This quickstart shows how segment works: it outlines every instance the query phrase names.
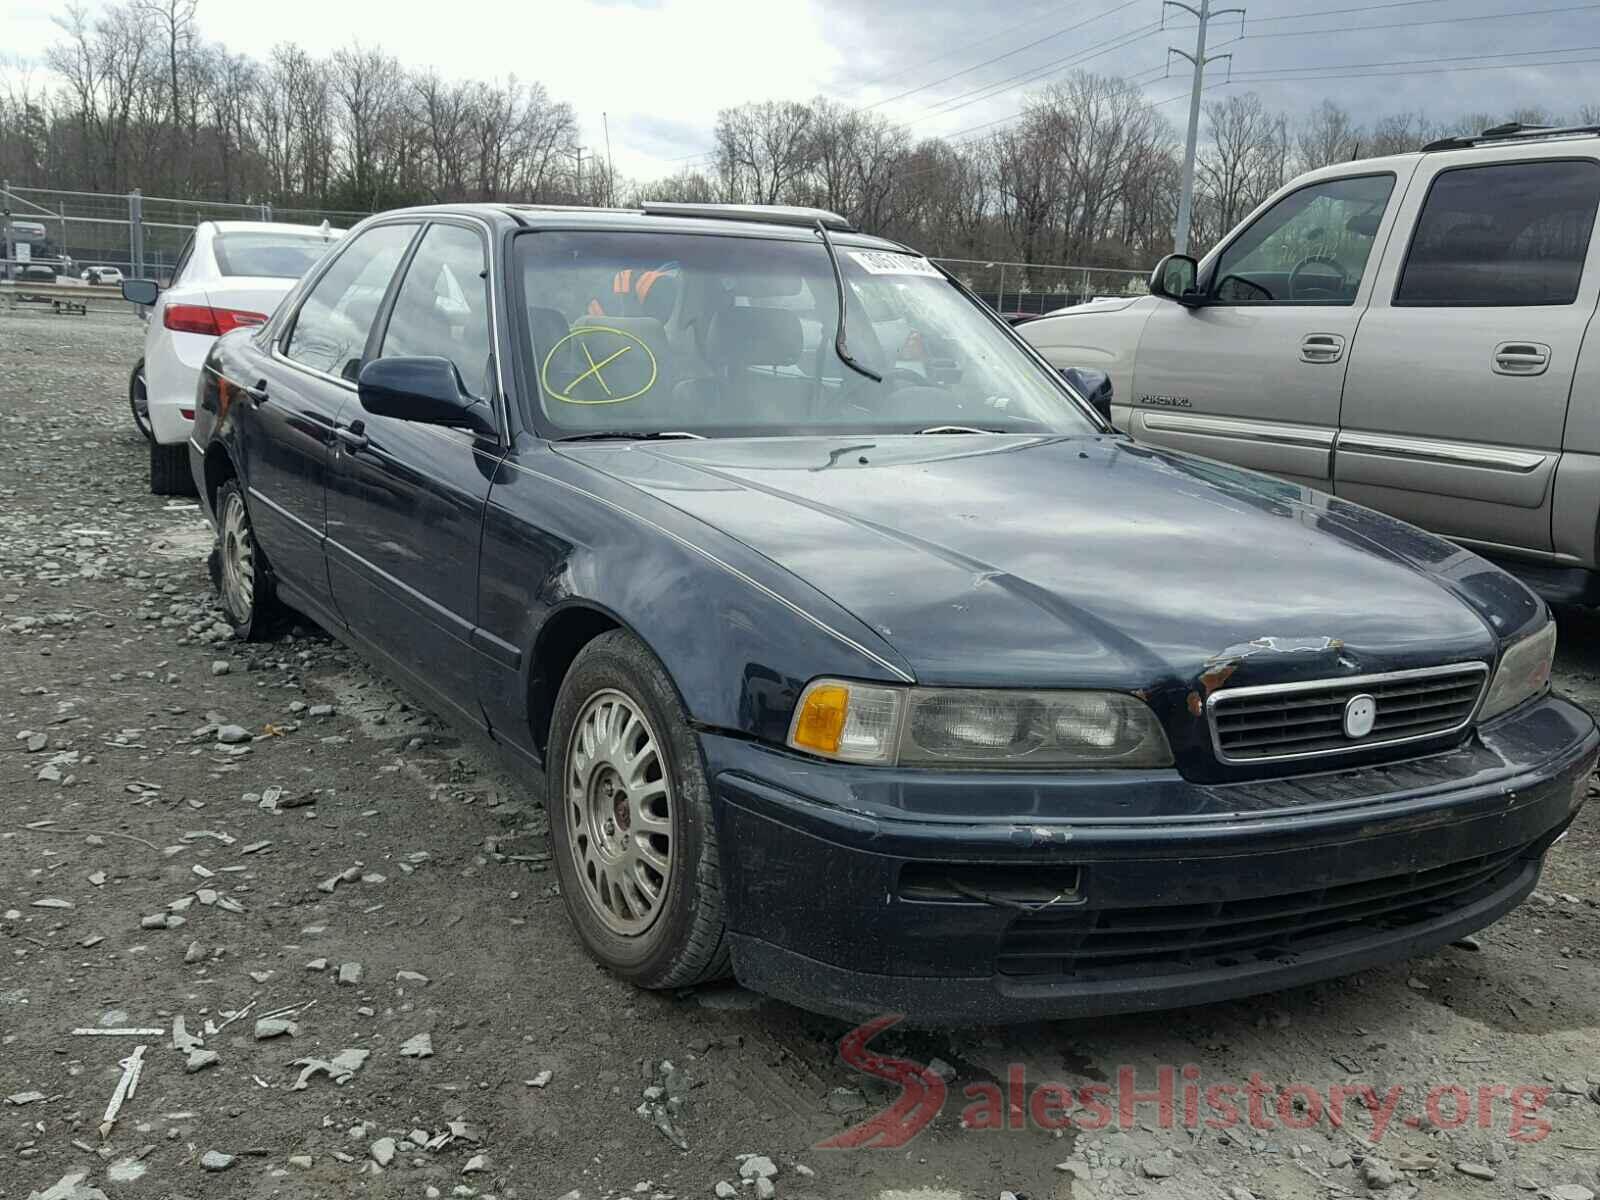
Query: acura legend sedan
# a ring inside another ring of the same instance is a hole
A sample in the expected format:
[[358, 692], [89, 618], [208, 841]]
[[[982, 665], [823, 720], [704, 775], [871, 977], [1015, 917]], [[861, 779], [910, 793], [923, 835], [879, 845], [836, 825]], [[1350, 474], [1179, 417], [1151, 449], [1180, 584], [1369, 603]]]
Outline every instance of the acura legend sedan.
[[836, 1015], [903, 1013], [926, 1023], [1024, 1020], [1176, 1006], [1301, 984], [1429, 951], [1490, 923], [1520, 902], [1584, 799], [1598, 744], [1593, 720], [1548, 685], [1556, 632], [1543, 602], [1473, 553], [1364, 508], [1250, 471], [1132, 443], [953, 277], [917, 253], [814, 210], [658, 204], [616, 212], [483, 204], [394, 211], [364, 221], [294, 288], [265, 324], [219, 337], [206, 360], [189, 449], [194, 478], [218, 532], [212, 575], [240, 636], [263, 637], [280, 605], [314, 618], [432, 706], [493, 740], [544, 793], [560, 889], [577, 935], [598, 962], [641, 987], [674, 989], [731, 973], [748, 987]]

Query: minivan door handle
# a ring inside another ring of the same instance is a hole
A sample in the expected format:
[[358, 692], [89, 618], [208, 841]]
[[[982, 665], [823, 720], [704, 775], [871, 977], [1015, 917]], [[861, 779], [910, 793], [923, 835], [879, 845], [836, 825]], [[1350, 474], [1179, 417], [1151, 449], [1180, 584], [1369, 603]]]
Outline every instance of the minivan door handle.
[[1327, 333], [1308, 334], [1302, 341], [1300, 348], [1300, 357], [1302, 361], [1310, 363], [1333, 363], [1340, 360], [1345, 346], [1345, 339], [1342, 335]]
[[1548, 345], [1530, 342], [1502, 342], [1494, 348], [1492, 369], [1496, 373], [1508, 375], [1535, 376], [1544, 373], [1549, 366], [1551, 351]]

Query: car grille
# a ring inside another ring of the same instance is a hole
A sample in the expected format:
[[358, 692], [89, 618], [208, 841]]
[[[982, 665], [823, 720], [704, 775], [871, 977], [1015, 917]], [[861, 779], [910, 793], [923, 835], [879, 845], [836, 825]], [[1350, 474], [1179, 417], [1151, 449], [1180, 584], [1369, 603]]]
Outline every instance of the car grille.
[[[1488, 673], [1485, 664], [1469, 664], [1315, 682], [1218, 690], [1209, 698], [1208, 711], [1215, 748], [1223, 762], [1243, 763], [1348, 752], [1452, 732], [1465, 726], [1475, 710]], [[1344, 731], [1345, 707], [1352, 698], [1369, 694], [1376, 702], [1376, 721], [1369, 735], [1351, 739]]]
[[1524, 846], [1439, 867], [1362, 882], [1258, 898], [1183, 905], [1031, 913], [1016, 918], [1004, 934], [995, 969], [1008, 976], [1073, 976], [1083, 979], [1112, 978], [1240, 966], [1255, 961], [1271, 961], [1332, 942], [1351, 940], [1440, 918], [1506, 886], [1530, 863], [1522, 861]]

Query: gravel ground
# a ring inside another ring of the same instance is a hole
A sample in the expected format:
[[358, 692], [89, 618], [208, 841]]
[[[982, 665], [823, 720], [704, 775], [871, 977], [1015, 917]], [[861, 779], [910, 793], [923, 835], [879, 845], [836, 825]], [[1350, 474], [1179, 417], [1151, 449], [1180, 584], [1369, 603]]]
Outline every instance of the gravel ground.
[[[461, 1197], [766, 1196], [932, 1200], [1154, 1196], [1232, 1200], [1425, 1194], [1591, 1200], [1600, 1161], [1600, 1029], [1595, 805], [1553, 855], [1540, 896], [1466, 946], [1329, 984], [1152, 1017], [880, 1036], [873, 1047], [931, 1065], [950, 1082], [941, 1114], [918, 1137], [892, 1149], [817, 1148], [899, 1094], [840, 1061], [841, 1025], [726, 986], [668, 995], [637, 993], [595, 969], [576, 946], [553, 888], [537, 782], [513, 777], [313, 628], [252, 648], [222, 636], [203, 573], [209, 534], [195, 506], [148, 495], [145, 448], [130, 423], [124, 395], [141, 328], [125, 315], [0, 314], [0, 1066], [0, 1197]], [[1122, 1068], [1150, 1093], [1164, 1064], [1177, 1073], [1173, 1119], [1148, 1102], [1099, 1130], [1082, 1094], [1072, 1128], [1027, 1099], [1041, 1083], [1116, 1087]], [[1252, 1075], [1260, 1088], [1304, 1085], [1256, 1126], [1185, 1119], [1184, 1087], [1235, 1086], [1243, 1109]], [[1563, 613], [1559, 686], [1592, 707], [1600, 703], [1600, 623], [1586, 613]], [[1370, 1085], [1381, 1114], [1352, 1099], [1336, 1123], [1320, 1098]], [[1456, 1128], [1454, 1100], [1426, 1104], [1430, 1087], [1465, 1087], [1471, 1120]], [[142, 1073], [109, 1128], [104, 1113], [132, 1061]], [[1004, 1125], [983, 1131], [991, 1095]]]

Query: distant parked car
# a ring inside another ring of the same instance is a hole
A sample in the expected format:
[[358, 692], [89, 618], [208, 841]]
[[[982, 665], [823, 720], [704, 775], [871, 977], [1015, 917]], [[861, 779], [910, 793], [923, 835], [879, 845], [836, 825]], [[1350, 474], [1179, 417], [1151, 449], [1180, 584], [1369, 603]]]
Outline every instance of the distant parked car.
[[80, 274], [80, 279], [91, 286], [100, 285], [120, 285], [123, 280], [123, 275], [119, 268], [109, 266], [91, 266], [84, 269]]
[[158, 495], [193, 493], [186, 446], [192, 426], [199, 373], [213, 339], [236, 327], [263, 324], [302, 274], [317, 261], [343, 230], [289, 224], [202, 221], [179, 255], [170, 285], [163, 289], [154, 279], [123, 280], [114, 267], [89, 268], [118, 277], [124, 299], [149, 307], [144, 357], [135, 365], [130, 379], [129, 396], [134, 422], [150, 442], [150, 487]]

